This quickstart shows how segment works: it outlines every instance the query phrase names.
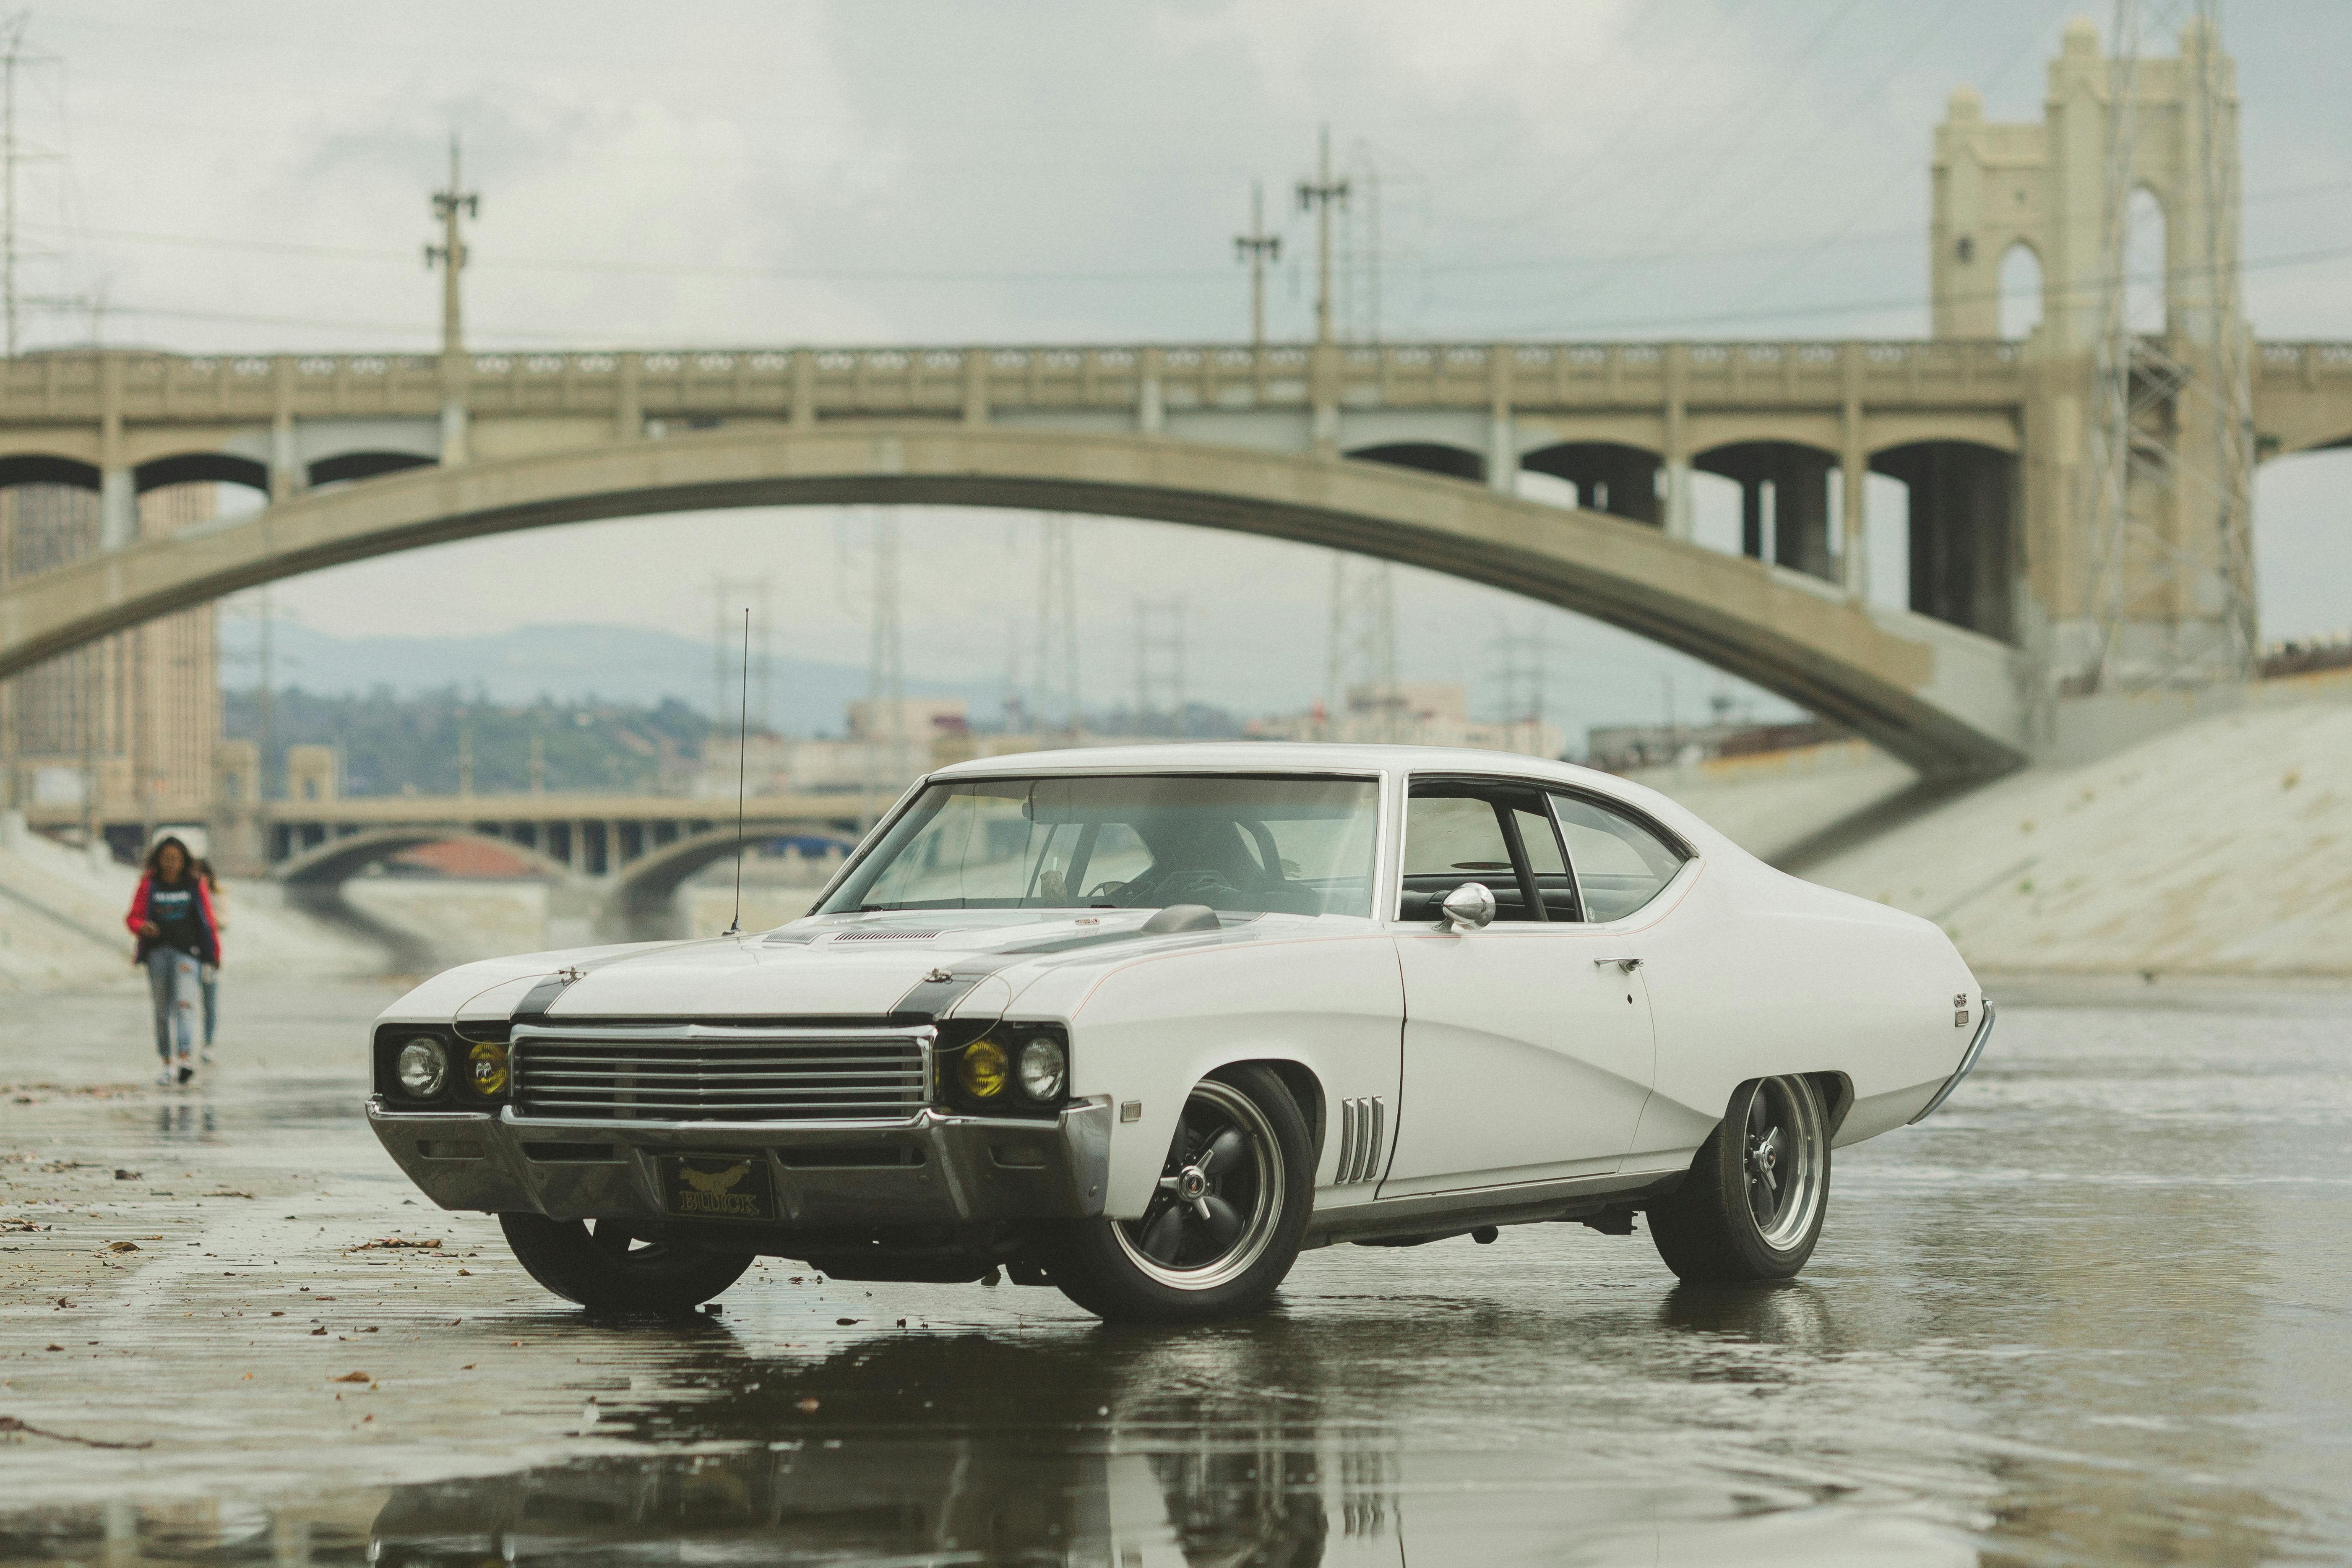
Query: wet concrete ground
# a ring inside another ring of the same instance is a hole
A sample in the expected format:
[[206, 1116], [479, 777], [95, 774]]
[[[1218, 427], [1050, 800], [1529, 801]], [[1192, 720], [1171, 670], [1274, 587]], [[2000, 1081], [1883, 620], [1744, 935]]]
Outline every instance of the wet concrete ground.
[[1772, 1291], [1679, 1289], [1646, 1242], [1554, 1225], [1402, 1250], [1339, 1247], [1304, 1258], [1272, 1316], [1210, 1331], [1106, 1330], [1041, 1289], [823, 1284], [771, 1262], [691, 1325], [596, 1325], [541, 1293], [507, 1258], [489, 1220], [421, 1207], [357, 1118], [361, 1026], [382, 999], [367, 988], [227, 993], [233, 1022], [215, 1072], [187, 1091], [148, 1088], [142, 997], [131, 989], [42, 999], [0, 1017], [0, 1415], [42, 1430], [0, 1443], [0, 1561], [107, 1563], [814, 1562], [1104, 1563], [2023, 1563], [2344, 1561], [2352, 1545], [2352, 990], [2012, 984], [1987, 1064], [1935, 1121], [1840, 1153], [1827, 1237], [1801, 1281]]

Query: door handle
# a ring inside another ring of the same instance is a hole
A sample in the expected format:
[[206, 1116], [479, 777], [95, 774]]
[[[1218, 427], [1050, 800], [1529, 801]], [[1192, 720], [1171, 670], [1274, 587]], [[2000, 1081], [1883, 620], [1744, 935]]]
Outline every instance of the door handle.
[[1643, 965], [1643, 961], [1640, 956], [1599, 957], [1592, 961], [1596, 967], [1615, 964], [1622, 972], [1629, 973]]

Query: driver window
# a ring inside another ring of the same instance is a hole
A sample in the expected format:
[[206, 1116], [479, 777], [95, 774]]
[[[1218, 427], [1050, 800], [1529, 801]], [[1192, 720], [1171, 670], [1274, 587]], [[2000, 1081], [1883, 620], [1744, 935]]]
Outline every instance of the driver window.
[[1466, 881], [1486, 884], [1497, 900], [1497, 921], [1530, 920], [1494, 803], [1473, 796], [1413, 796], [1408, 800], [1401, 920], [1435, 920], [1444, 897]]

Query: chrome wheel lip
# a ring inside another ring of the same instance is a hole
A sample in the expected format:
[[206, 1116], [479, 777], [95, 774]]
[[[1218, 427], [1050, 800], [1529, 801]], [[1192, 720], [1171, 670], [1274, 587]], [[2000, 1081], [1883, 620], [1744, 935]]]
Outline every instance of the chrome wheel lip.
[[[1218, 1258], [1194, 1268], [1174, 1268], [1158, 1261], [1143, 1250], [1139, 1236], [1143, 1221], [1111, 1221], [1110, 1230], [1124, 1256], [1142, 1275], [1171, 1289], [1195, 1292], [1214, 1289], [1243, 1277], [1265, 1253], [1278, 1230], [1286, 1196], [1286, 1176], [1276, 1131], [1257, 1103], [1239, 1089], [1214, 1079], [1197, 1084], [1185, 1102], [1188, 1112], [1196, 1102], [1206, 1100], [1246, 1135], [1257, 1177], [1257, 1195], [1235, 1243]], [[1197, 1166], [1189, 1163], [1180, 1169], [1179, 1183], [1199, 1173]]]
[[1790, 1252], [1805, 1243], [1826, 1200], [1827, 1131], [1817, 1096], [1803, 1079], [1783, 1077], [1759, 1080], [1752, 1094], [1765, 1100], [1771, 1118], [1765, 1134], [1756, 1136], [1741, 1126], [1743, 1197], [1761, 1180], [1779, 1200], [1769, 1224], [1756, 1216], [1752, 1197], [1748, 1199], [1748, 1216], [1762, 1245], [1777, 1252]]

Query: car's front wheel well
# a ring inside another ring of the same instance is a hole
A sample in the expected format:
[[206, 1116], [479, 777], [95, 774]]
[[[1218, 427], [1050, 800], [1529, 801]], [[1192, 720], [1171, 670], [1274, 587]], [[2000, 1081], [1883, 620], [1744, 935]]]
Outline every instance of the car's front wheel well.
[[1822, 1101], [1827, 1131], [1833, 1139], [1855, 1100], [1851, 1079], [1844, 1072], [1833, 1070], [1822, 1070], [1803, 1075], [1812, 1082]]
[[1318, 1167], [1322, 1152], [1325, 1125], [1325, 1100], [1318, 1078], [1309, 1068], [1295, 1060], [1272, 1058], [1228, 1063], [1209, 1074], [1219, 1079], [1244, 1068], [1260, 1067], [1278, 1076], [1307, 1124], [1309, 1146]]

